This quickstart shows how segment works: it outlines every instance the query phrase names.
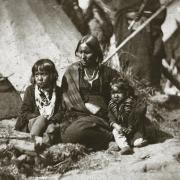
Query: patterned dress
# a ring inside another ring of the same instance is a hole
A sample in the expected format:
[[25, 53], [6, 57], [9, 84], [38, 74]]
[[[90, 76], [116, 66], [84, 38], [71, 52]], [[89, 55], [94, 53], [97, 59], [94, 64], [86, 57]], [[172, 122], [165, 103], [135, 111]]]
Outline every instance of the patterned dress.
[[110, 122], [110, 124], [115, 123], [116, 123], [122, 126], [122, 128], [129, 128], [131, 132], [130, 131], [130, 136], [134, 134], [135, 132], [139, 131], [143, 134], [145, 133], [144, 124], [146, 110], [146, 106], [145, 104], [141, 104], [141, 105], [137, 102], [137, 98], [132, 96], [131, 96], [117, 103], [116, 100], [112, 99], [110, 100], [108, 108], [109, 110], [108, 114]]

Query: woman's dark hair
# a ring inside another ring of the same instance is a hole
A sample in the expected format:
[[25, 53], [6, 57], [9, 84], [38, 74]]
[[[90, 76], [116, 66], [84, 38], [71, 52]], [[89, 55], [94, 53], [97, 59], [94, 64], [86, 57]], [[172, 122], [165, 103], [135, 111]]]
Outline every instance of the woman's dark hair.
[[103, 59], [103, 54], [98, 40], [95, 36], [91, 35], [88, 34], [88, 35], [83, 36], [82, 38], [78, 43], [75, 51], [75, 55], [78, 56], [78, 53], [80, 45], [84, 43], [93, 51], [98, 58], [99, 63], [101, 63]]
[[42, 59], [38, 60], [33, 66], [32, 68], [32, 72], [31, 79], [30, 80], [33, 85], [35, 84], [35, 74], [37, 71], [41, 71], [49, 73], [50, 77], [50, 82], [51, 80], [52, 84], [56, 84], [56, 82], [58, 78], [58, 73], [56, 69], [55, 64], [49, 59]]

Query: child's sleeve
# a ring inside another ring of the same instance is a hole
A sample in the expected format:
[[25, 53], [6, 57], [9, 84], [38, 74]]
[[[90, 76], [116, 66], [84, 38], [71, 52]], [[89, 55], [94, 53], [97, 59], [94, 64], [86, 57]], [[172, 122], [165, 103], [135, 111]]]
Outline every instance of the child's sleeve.
[[114, 125], [113, 124], [113, 123], [117, 123], [117, 106], [111, 99], [108, 106], [108, 115], [110, 126]]
[[35, 110], [35, 104], [33, 102], [33, 98], [34, 96], [32, 91], [32, 87], [30, 85], [26, 90], [24, 96], [23, 102], [21, 108], [15, 127], [16, 130], [22, 131], [28, 124], [29, 119], [31, 119], [37, 117], [38, 115], [39, 114], [35, 113], [34, 108]]
[[119, 113], [118, 118], [123, 124], [127, 122], [130, 114], [131, 112], [134, 108], [135, 102], [136, 104], [136, 99], [133, 97], [131, 96], [129, 97], [124, 101], [119, 109]]
[[59, 106], [58, 112], [53, 115], [50, 119], [50, 122], [55, 123], [59, 123], [59, 125], [62, 121], [64, 114], [64, 110], [63, 112], [62, 106]]
[[58, 85], [56, 89], [56, 93], [57, 99], [56, 103], [55, 107], [56, 105], [57, 110], [54, 111], [56, 112], [55, 113], [50, 119], [49, 118], [50, 122], [55, 123], [59, 123], [59, 125], [62, 121], [64, 115], [64, 111], [65, 111], [63, 107], [62, 98], [62, 87], [61, 89]]
[[112, 112], [108, 112], [109, 123], [112, 128], [112, 126], [115, 122], [116, 124], [116, 119], [114, 115], [113, 116]]

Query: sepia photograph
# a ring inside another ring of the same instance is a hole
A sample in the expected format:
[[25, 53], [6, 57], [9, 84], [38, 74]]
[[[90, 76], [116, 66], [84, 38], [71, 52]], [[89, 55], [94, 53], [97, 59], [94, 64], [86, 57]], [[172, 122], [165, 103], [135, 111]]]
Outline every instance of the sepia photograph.
[[180, 175], [180, 29], [180, 0], [0, 0], [0, 180], [120, 180], [180, 180]]

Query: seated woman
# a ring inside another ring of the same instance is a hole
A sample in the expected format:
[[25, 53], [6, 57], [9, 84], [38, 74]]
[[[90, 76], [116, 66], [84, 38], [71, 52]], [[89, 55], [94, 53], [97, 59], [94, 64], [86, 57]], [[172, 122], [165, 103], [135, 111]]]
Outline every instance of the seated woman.
[[58, 77], [58, 74], [54, 64], [51, 60], [47, 59], [40, 59], [34, 64], [32, 68], [32, 72], [31, 81], [32, 85], [28, 86], [25, 92], [22, 106], [15, 127], [16, 130], [27, 132], [30, 132], [32, 136], [43, 136], [46, 144], [53, 144], [60, 141], [60, 136], [58, 132], [60, 127], [58, 125], [61, 120], [63, 115], [61, 106], [62, 92], [59, 86], [55, 85]]
[[79, 42], [75, 51], [75, 55], [81, 60], [69, 66], [64, 75], [62, 81], [63, 99], [66, 110], [64, 121], [61, 125], [62, 139], [63, 142], [78, 143], [82, 144], [89, 148], [96, 150], [105, 149], [107, 146], [109, 141], [111, 141], [113, 137], [110, 129], [107, 117], [107, 111], [108, 103], [110, 99], [110, 82], [113, 77], [117, 75], [117, 72], [106, 66], [101, 64], [103, 56], [98, 40], [94, 36], [90, 35], [85, 35]]

